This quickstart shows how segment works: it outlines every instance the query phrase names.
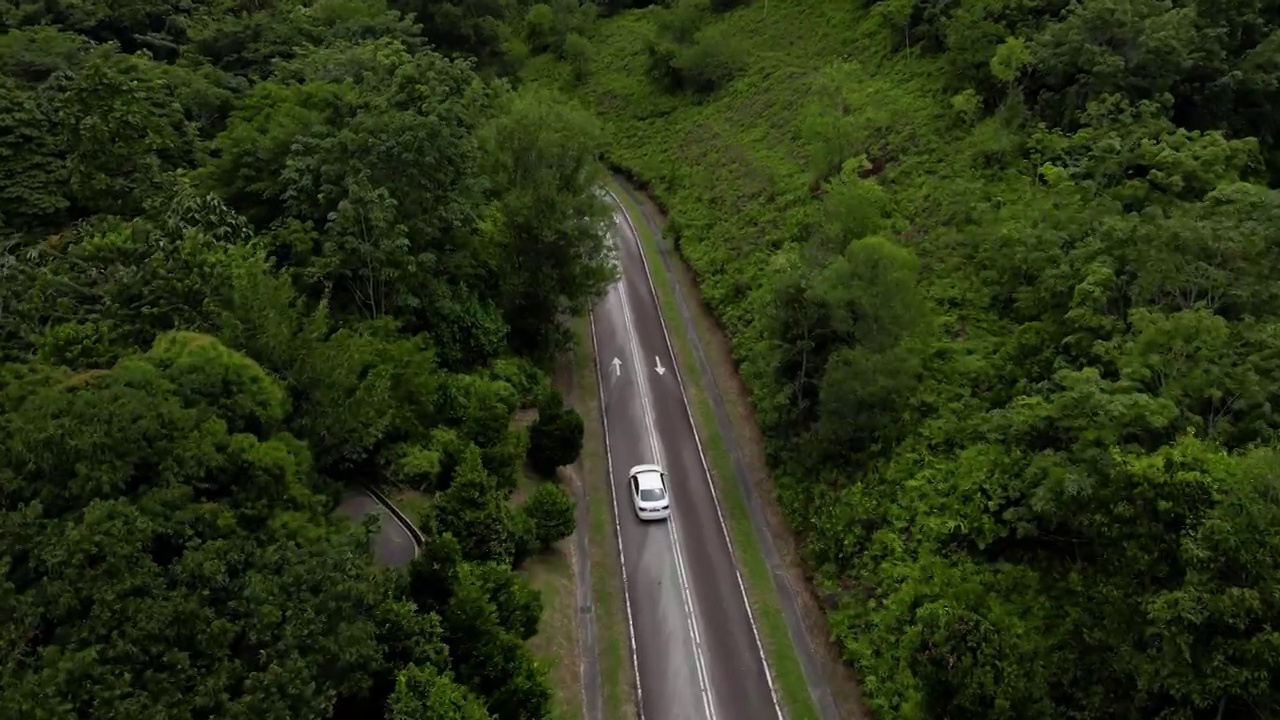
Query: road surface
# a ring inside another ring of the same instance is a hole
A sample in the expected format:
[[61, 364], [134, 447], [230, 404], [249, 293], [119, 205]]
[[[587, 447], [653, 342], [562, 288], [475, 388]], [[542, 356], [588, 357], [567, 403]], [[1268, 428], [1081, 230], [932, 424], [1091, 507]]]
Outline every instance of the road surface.
[[[629, 620], [632, 633], [642, 720], [780, 720], [781, 714], [742, 587], [669, 345], [655, 294], [635, 231], [618, 209], [610, 232], [617, 246], [621, 279], [593, 310], [592, 319], [608, 455]], [[646, 524], [634, 516], [626, 475], [632, 466], [653, 462], [666, 467], [672, 500], [671, 520]]]
[[407, 567], [417, 555], [417, 544], [413, 535], [384, 505], [362, 488], [354, 487], [346, 489], [337, 510], [358, 524], [368, 515], [375, 514], [379, 521], [379, 529], [372, 542], [372, 549], [375, 563], [380, 566], [402, 568]]

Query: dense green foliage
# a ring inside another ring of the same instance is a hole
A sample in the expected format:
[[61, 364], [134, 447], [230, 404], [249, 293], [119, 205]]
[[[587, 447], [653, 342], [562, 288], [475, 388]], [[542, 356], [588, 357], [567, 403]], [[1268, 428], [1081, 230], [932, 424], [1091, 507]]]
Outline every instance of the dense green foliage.
[[[542, 369], [568, 343], [563, 318], [579, 313], [611, 280], [596, 185], [600, 132], [591, 117], [560, 97], [478, 75], [470, 62], [434, 53], [416, 21], [375, 0], [182, 3], [157, 0], [138, 3], [5, 3], [0, 14], [0, 176], [0, 627], [0, 716], [30, 718], [394, 718], [402, 720], [541, 719], [550, 713], [546, 672], [524, 646], [537, 630], [542, 600], [514, 570], [520, 559], [573, 532], [574, 502], [554, 483], [542, 484], [523, 507], [510, 504], [530, 441], [513, 416], [554, 394]], [[407, 574], [374, 569], [368, 533], [333, 513], [342, 489], [356, 482], [402, 486], [424, 493], [426, 546]], [[581, 422], [558, 428], [555, 459], [567, 463], [581, 446]]]
[[570, 534], [574, 527], [574, 503], [568, 492], [558, 485], [544, 484], [537, 487], [521, 508], [532, 522], [533, 536], [538, 546], [546, 547]]
[[1277, 434], [1280, 429], [1280, 195], [1267, 184], [1280, 173], [1276, 118], [1280, 7], [1274, 1], [1126, 0], [1000, 0], [756, 3], [724, 13], [703, 0], [684, 0], [603, 20], [586, 37], [594, 51], [585, 75], [576, 64], [535, 57], [524, 78], [578, 90], [610, 124], [612, 161], [647, 185], [670, 213], [670, 229], [731, 340], [767, 440], [781, 504], [799, 534], [844, 657], [858, 670], [868, 702], [881, 718], [1264, 718], [1280, 714], [1280, 482]]
[[566, 406], [558, 393], [548, 393], [540, 405], [538, 418], [530, 428], [528, 456], [532, 468], [545, 476], [553, 476], [557, 468], [572, 463], [579, 455], [582, 449], [584, 425], [581, 416], [572, 408]]
[[[831, 629], [880, 718], [1265, 718], [1280, 713], [1280, 455], [1280, 144], [1280, 7], [1272, 0], [889, 0], [776, 2], [582, 0], [271, 0], [259, 3], [48, 3], [18, 0], [0, 12], [0, 454], [0, 716], [540, 718], [550, 691], [523, 642], [536, 632], [542, 602], [512, 568], [573, 530], [573, 500], [555, 483], [541, 483], [519, 508], [508, 502], [525, 459], [545, 476], [580, 452], [583, 426], [538, 371], [569, 339], [562, 323], [609, 281], [593, 173], [598, 149], [654, 190], [750, 385], [783, 505], [830, 610]], [[331, 514], [340, 488], [354, 481], [398, 484], [427, 494], [426, 545], [407, 577], [370, 568], [364, 534]], [[548, 87], [579, 93], [607, 120], [607, 132]], [[511, 421], [516, 410], [540, 408], [529, 433]]]

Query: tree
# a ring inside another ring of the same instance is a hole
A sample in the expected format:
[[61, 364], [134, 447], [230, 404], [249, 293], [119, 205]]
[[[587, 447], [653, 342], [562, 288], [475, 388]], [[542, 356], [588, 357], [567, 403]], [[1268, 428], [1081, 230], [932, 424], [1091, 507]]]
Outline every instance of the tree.
[[600, 180], [598, 159], [603, 147], [602, 127], [590, 114], [570, 100], [533, 86], [501, 98], [499, 112], [480, 134], [484, 173], [496, 183], [492, 220], [493, 272], [498, 292], [496, 301], [510, 330], [509, 343], [520, 352], [546, 361], [565, 349], [571, 336], [562, 323], [563, 316], [581, 313], [605, 292], [616, 274], [605, 232], [605, 221], [611, 211], [594, 189]]
[[65, 369], [43, 371], [9, 388], [9, 431], [2, 451], [4, 467], [26, 469], [0, 484], [0, 496], [8, 507], [37, 501], [46, 512], [64, 513], [92, 499], [115, 499], [176, 482], [192, 489], [199, 498], [234, 502], [244, 510], [289, 504], [289, 498], [305, 507], [315, 501], [299, 476], [308, 469], [309, 458], [286, 438], [272, 437], [288, 408], [279, 385], [252, 362], [206, 336], [182, 332], [162, 336], [149, 353], [122, 360], [110, 370], [75, 374]]
[[0, 78], [0, 166], [5, 170], [0, 181], [0, 231], [29, 231], [50, 223], [57, 223], [70, 203], [65, 191], [67, 168], [59, 161], [60, 139], [48, 130], [53, 121], [47, 108], [42, 108], [37, 94], [26, 90], [9, 78]]
[[61, 148], [67, 157], [70, 210], [73, 219], [106, 212], [126, 216], [138, 213], [146, 196], [159, 190], [163, 171], [188, 164], [193, 158], [188, 154], [193, 145], [193, 131], [167, 82], [146, 63], [106, 48], [93, 52], [78, 72], [57, 74], [48, 81], [61, 134]]
[[[4, 386], [5, 440], [0, 449], [0, 540], [8, 559], [8, 590], [0, 600], [9, 623], [3, 672], [7, 713], [47, 707], [48, 687], [66, 688], [60, 701], [113, 713], [135, 708], [154, 714], [320, 715], [340, 694], [360, 692], [380, 654], [371, 618], [386, 591], [373, 577], [357, 536], [326, 522], [322, 497], [316, 493], [305, 446], [273, 430], [287, 412], [282, 391], [256, 365], [206, 336], [177, 332], [161, 337], [149, 353], [123, 360], [110, 369], [76, 374], [64, 369], [36, 370]], [[151, 679], [141, 687], [127, 678], [144, 675]], [[234, 642], [243, 652], [224, 652]]]
[[571, 464], [576, 461], [582, 449], [584, 428], [581, 416], [572, 408], [565, 406], [558, 392], [550, 391], [539, 409], [539, 416], [530, 429], [530, 439], [527, 458], [534, 470], [545, 477], [553, 477], [557, 467]]
[[514, 555], [516, 539], [514, 535], [512, 513], [491, 476], [482, 465], [479, 449], [472, 445], [463, 451], [450, 486], [440, 497], [436, 506], [436, 520], [442, 530], [451, 533], [460, 543], [463, 558], [476, 561], [497, 561], [511, 564]]
[[[204, 176], [209, 184], [227, 194], [233, 205], [254, 223], [267, 224], [289, 217], [308, 225], [320, 236], [305, 243], [305, 254], [278, 247], [275, 251], [290, 262], [301, 288], [312, 294], [331, 293], [334, 308], [376, 319], [391, 313], [415, 330], [429, 329], [442, 337], [470, 336], [478, 316], [482, 324], [485, 301], [466, 285], [471, 268], [488, 264], [487, 250], [472, 241], [483, 201], [475, 133], [485, 117], [490, 90], [465, 63], [450, 61], [433, 53], [412, 54], [402, 42], [383, 40], [312, 49], [280, 67], [275, 79], [258, 84], [232, 116], [225, 131], [213, 141], [219, 159]], [[470, 297], [481, 312], [460, 315], [451, 306]], [[459, 248], [467, 262], [456, 262], [450, 248]]]
[[483, 583], [484, 570], [464, 563], [454, 582], [452, 596], [443, 614], [444, 625], [450, 646], [459, 648], [452, 663], [458, 678], [487, 698], [489, 712], [497, 717], [519, 720], [544, 720], [550, 713], [550, 691], [545, 681], [545, 669], [535, 661], [521, 639], [508, 631], [500, 622], [497, 608], [489, 596], [489, 590]]
[[485, 710], [484, 706], [471, 692], [456, 684], [448, 674], [442, 674], [430, 666], [409, 665], [402, 670], [397, 677], [395, 690], [388, 700], [387, 720], [489, 720], [493, 717]]
[[919, 381], [920, 361], [914, 350], [900, 347], [879, 353], [860, 348], [840, 348], [831, 357], [823, 371], [819, 389], [818, 419], [814, 432], [814, 456], [832, 453], [845, 457], [860, 455], [878, 445], [887, 450], [901, 431], [904, 412]]
[[[276, 530], [264, 538], [265, 528], [239, 528], [230, 509], [192, 503], [186, 488], [150, 490], [137, 504], [115, 499], [90, 502], [79, 517], [41, 519], [36, 505], [26, 512], [5, 512], [1, 543], [9, 557], [29, 557], [48, 569], [34, 577], [20, 572], [14, 591], [2, 600], [10, 629], [3, 672], [6, 691], [0, 703], [8, 714], [49, 707], [48, 687], [61, 687], [58, 702], [122, 713], [134, 707], [162, 717], [249, 713], [256, 715], [321, 716], [339, 693], [358, 692], [379, 655], [372, 625], [365, 619], [378, 599], [362, 549], [351, 538], [309, 543]], [[127, 679], [132, 675], [150, 678], [141, 688]], [[226, 653], [232, 642], [244, 652]], [[105, 596], [116, 599], [109, 607], [100, 602]]]
[[573, 499], [564, 488], [556, 484], [545, 483], [539, 485], [520, 508], [520, 512], [532, 522], [533, 537], [539, 549], [545, 549], [574, 532], [576, 507]]
[[522, 576], [512, 572], [510, 568], [499, 564], [490, 563], [475, 566], [478, 582], [483, 585], [496, 611], [496, 616], [500, 626], [515, 634], [523, 641], [536, 635], [543, 608], [540, 592]]
[[[255, 81], [269, 77], [280, 62], [295, 58], [304, 49], [333, 42], [390, 39], [418, 49], [425, 45], [422, 26], [379, 0], [319, 0], [313, 3], [301, 4], [284, 0], [228, 9], [224, 11], [198, 13], [185, 24], [188, 28], [189, 54], [197, 54], [220, 72]], [[419, 13], [418, 20], [426, 19]]]
[[[492, 74], [511, 70], [512, 7], [423, 5], [426, 27], [375, 0], [270, 0], [254, 3], [31, 3], [0, 7], [0, 157], [0, 529], [0, 715], [47, 717], [92, 713], [173, 717], [545, 719], [551, 710], [546, 673], [523, 645], [537, 630], [541, 599], [512, 569], [518, 532], [522, 555], [537, 541], [534, 523], [508, 506], [528, 437], [511, 423], [517, 408], [535, 406], [549, 382], [537, 368], [568, 342], [561, 316], [585, 308], [611, 279], [602, 226], [605, 208], [594, 193], [601, 134], [586, 114], [530, 89], [515, 92]], [[409, 482], [426, 494], [422, 553], [406, 575], [371, 568], [367, 533], [331, 512], [344, 485]], [[552, 44], [584, 31], [594, 6], [556, 2]], [[441, 37], [491, 52], [484, 67], [426, 49]]]

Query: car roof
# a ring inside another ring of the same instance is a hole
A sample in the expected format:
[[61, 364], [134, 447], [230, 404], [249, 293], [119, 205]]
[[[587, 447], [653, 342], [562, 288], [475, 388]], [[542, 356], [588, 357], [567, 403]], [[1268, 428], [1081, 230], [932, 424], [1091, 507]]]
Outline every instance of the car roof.
[[635, 474], [639, 485], [641, 489], [652, 489], [662, 487], [661, 475], [657, 469], [651, 470], [643, 470]]

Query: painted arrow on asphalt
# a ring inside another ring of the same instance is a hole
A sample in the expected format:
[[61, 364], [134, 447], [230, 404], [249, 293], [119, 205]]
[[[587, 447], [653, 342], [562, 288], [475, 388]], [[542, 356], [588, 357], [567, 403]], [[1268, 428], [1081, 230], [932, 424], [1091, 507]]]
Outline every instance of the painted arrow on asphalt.
[[619, 358], [615, 357], [611, 363], [615, 370], [615, 376], [620, 376], [621, 372], [621, 366], [622, 362]]
[[655, 355], [655, 361], [656, 365], [655, 369], [659, 375], [663, 375], [666, 369], [662, 365], [660, 359]]

